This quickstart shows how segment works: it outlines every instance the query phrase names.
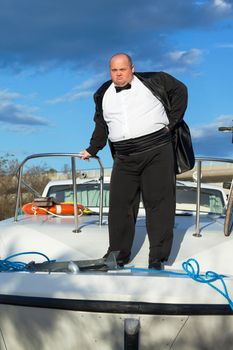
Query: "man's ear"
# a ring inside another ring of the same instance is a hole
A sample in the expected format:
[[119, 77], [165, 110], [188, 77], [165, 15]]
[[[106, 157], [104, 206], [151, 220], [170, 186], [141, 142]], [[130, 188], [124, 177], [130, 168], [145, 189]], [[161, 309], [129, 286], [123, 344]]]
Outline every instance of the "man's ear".
[[132, 65], [132, 73], [136, 72], [135, 71], [134, 65]]

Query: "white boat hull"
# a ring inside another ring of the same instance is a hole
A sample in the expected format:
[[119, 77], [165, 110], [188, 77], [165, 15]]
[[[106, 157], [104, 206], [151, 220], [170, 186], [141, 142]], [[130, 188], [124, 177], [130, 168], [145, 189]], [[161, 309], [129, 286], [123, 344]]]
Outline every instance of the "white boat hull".
[[[139, 327], [139, 349], [211, 349], [231, 349], [233, 337], [233, 312], [224, 297], [206, 284], [200, 284], [185, 276], [165, 275], [161, 273], [154, 273], [126, 270], [122, 272], [90, 272], [74, 274], [58, 273], [2, 273], [0, 288], [0, 344], [4, 350], [23, 350], [28, 349], [39, 350], [45, 350], [53, 348], [57, 350], [90, 349], [104, 350], [111, 349], [115, 350], [128, 349], [125, 345], [125, 322], [130, 319], [137, 320]], [[225, 280], [229, 291], [233, 291], [233, 279], [229, 278]]]
[[223, 349], [225, 350], [232, 349], [233, 335], [232, 330], [233, 320], [233, 316], [214, 316], [156, 315], [96, 313], [90, 312], [74, 311], [40, 308], [5, 305], [0, 305], [0, 350], [49, 350], [53, 349], [60, 350], [72, 350], [77, 349], [94, 350], [120, 350], [124, 349], [125, 343], [124, 329], [125, 321], [133, 318], [139, 321], [140, 326], [139, 337], [139, 348], [145, 350], [157, 349], [190, 350], [210, 349], [215, 350]]
[[[224, 211], [227, 201], [225, 193], [217, 187], [202, 185], [202, 202], [195, 196], [200, 177], [196, 186], [180, 183], [181, 188], [177, 200], [177, 209], [172, 250], [164, 271], [156, 272], [147, 269], [148, 263], [149, 244], [146, 229], [144, 208], [139, 210], [134, 243], [132, 248], [130, 266], [123, 270], [116, 270], [105, 272], [79, 271], [73, 274], [61, 272], [1, 272], [0, 277], [0, 350], [72, 350], [76, 349], [93, 350], [149, 350], [164, 349], [180, 350], [231, 349], [233, 341], [233, 283], [232, 262], [233, 236], [224, 237]], [[46, 255], [50, 260], [54, 259], [58, 262], [97, 259], [103, 257], [108, 248], [108, 229], [107, 216], [103, 216], [103, 225], [98, 224], [101, 217], [96, 215], [77, 217], [37, 216], [20, 215], [16, 214], [15, 218], [0, 223], [0, 260], [13, 254], [25, 252], [38, 252]], [[201, 277], [210, 270], [224, 276], [225, 289], [220, 279], [210, 284], [197, 282], [190, 278], [182, 268], [182, 264], [191, 258], [199, 262]], [[40, 265], [44, 260], [44, 256], [30, 254], [12, 259], [28, 263], [33, 260]], [[76, 193], [76, 186], [70, 189], [71, 181], [67, 180], [67, 192], [64, 187], [64, 202], [73, 201], [72, 193]], [[90, 193], [95, 197], [99, 180], [85, 193], [80, 190], [78, 198], [82, 202]], [[48, 184], [52, 192], [43, 193], [45, 197], [56, 194], [60, 195], [59, 182]], [[72, 177], [75, 183], [76, 173], [75, 164], [72, 157]], [[16, 213], [20, 210], [20, 191], [18, 191]], [[22, 183], [22, 172], [19, 172], [19, 190]], [[196, 216], [193, 211], [196, 207], [196, 200], [199, 204]], [[130, 331], [128, 327], [133, 324], [135, 328]], [[19, 168], [22, 170], [25, 160]], [[103, 180], [103, 171], [99, 179]], [[37, 154], [33, 158], [42, 156]], [[25, 186], [31, 191], [30, 186]]]

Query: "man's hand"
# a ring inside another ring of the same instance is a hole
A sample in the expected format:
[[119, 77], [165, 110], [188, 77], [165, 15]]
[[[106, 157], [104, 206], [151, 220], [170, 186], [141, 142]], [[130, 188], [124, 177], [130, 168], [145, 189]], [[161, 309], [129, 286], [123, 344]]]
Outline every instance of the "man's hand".
[[89, 160], [89, 159], [91, 156], [91, 154], [85, 150], [83, 150], [79, 152], [80, 156], [80, 159], [85, 160]]

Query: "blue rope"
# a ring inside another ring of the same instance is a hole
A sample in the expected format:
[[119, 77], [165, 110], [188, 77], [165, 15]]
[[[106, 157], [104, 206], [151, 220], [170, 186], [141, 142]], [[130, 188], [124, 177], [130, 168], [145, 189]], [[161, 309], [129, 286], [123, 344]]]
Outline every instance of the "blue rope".
[[[223, 279], [224, 276], [218, 274], [218, 273], [211, 271], [207, 271], [205, 275], [204, 276], [200, 274], [200, 268], [198, 262], [194, 259], [188, 259], [188, 260], [182, 263], [182, 267], [189, 277], [198, 282], [207, 284], [218, 292], [225, 298], [226, 298], [232, 310], [233, 310], [233, 302], [230, 298], [227, 289], [226, 285]], [[215, 281], [220, 281], [221, 285], [222, 283], [223, 290], [222, 290], [214, 285], [213, 282], [217, 282]]]
[[[226, 298], [232, 310], [233, 310], [233, 302], [229, 296], [226, 285], [223, 279], [225, 276], [212, 271], [208, 271], [204, 274], [200, 274], [200, 268], [199, 264], [196, 260], [192, 258], [182, 263], [182, 267], [185, 272], [181, 272], [162, 270], [151, 269], [143, 268], [126, 267], [123, 269], [129, 269], [132, 271], [136, 271], [150, 273], [154, 273], [163, 275], [186, 276], [187, 276], [193, 279], [194, 281], [202, 283], [206, 283], [218, 292], [225, 298]], [[222, 290], [214, 285], [212, 284], [217, 281], [220, 281], [221, 285], [222, 283], [223, 290]]]
[[[186, 276], [186, 275], [195, 281], [198, 282], [207, 284], [221, 294], [225, 298], [226, 298], [232, 310], [233, 310], [233, 302], [230, 298], [227, 289], [226, 285], [223, 279], [225, 276], [219, 274], [212, 271], [207, 271], [206, 274], [200, 274], [200, 268], [199, 263], [194, 259], [192, 258], [182, 263], [182, 267], [185, 272], [186, 273], [170, 271], [140, 268], [124, 268], [133, 271], [137, 271], [153, 273], [157, 273], [165, 275]], [[39, 252], [35, 252], [24, 252], [11, 255], [6, 258], [2, 260], [0, 258], [0, 272], [28, 271], [25, 267], [29, 264], [27, 263], [15, 261], [10, 261], [10, 259], [23, 255], [38, 255], [42, 256], [49, 262], [53, 262], [56, 260], [51, 260], [44, 254]], [[217, 281], [220, 281], [222, 285], [223, 290], [212, 284]]]
[[23, 255], [39, 255], [45, 257], [45, 258], [48, 262], [52, 262], [45, 254], [38, 252], [23, 252], [21, 253], [13, 254], [2, 260], [0, 260], [0, 272], [8, 272], [25, 271], [29, 271], [25, 268], [28, 264], [23, 262], [15, 261], [10, 261], [12, 258]]
[[154, 273], [158, 274], [167, 275], [184, 276], [186, 276], [187, 275], [183, 272], [179, 272], [164, 270], [150, 269], [146, 268], [132, 267], [125, 267], [122, 269], [138, 272], [145, 272], [150, 274]]

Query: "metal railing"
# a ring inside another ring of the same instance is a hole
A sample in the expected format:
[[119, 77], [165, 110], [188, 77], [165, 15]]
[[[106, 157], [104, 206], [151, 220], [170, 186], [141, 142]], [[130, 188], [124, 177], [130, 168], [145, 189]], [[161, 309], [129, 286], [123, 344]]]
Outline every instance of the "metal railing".
[[208, 157], [196, 157], [196, 162], [197, 176], [196, 180], [197, 184], [197, 191], [196, 210], [196, 215], [195, 228], [195, 232], [193, 235], [197, 237], [201, 237], [200, 230], [200, 203], [201, 183], [201, 178], [202, 162], [212, 162], [229, 163], [233, 163], [233, 159], [216, 158]]
[[[72, 177], [72, 181], [74, 198], [74, 219], [75, 225], [74, 232], [80, 232], [78, 220], [77, 194], [76, 173], [76, 158], [80, 159], [81, 155], [78, 153], [43, 153], [41, 154], [35, 154], [27, 157], [20, 165], [18, 169], [18, 186], [16, 204], [15, 215], [14, 220], [17, 221], [18, 219], [18, 214], [20, 206], [21, 190], [22, 184], [26, 187], [36, 195], [38, 196], [38, 192], [37, 192], [24, 182], [22, 178], [23, 174], [23, 168], [26, 162], [32, 159], [46, 157], [67, 157], [71, 158]], [[200, 216], [201, 184], [201, 179], [202, 163], [205, 162], [233, 163], [233, 159], [216, 158], [208, 157], [196, 157], [196, 174], [197, 191], [196, 208], [196, 212], [195, 231], [194, 236], [201, 237], [200, 230]], [[104, 169], [101, 160], [97, 157], [92, 157], [89, 159], [96, 159], [99, 165], [100, 177], [99, 176], [100, 184], [100, 190], [99, 213], [99, 224], [102, 225], [103, 221], [103, 196], [104, 174]]]
[[[33, 193], [38, 196], [38, 192], [31, 187], [23, 181], [22, 176], [23, 178], [23, 169], [25, 164], [30, 160], [38, 158], [53, 157], [68, 157], [71, 159], [72, 179], [73, 190], [74, 200], [74, 219], [75, 227], [73, 232], [80, 232], [79, 224], [78, 219], [77, 194], [76, 171], [76, 159], [82, 156], [78, 153], [42, 153], [40, 154], [36, 154], [29, 156], [23, 160], [19, 166], [17, 173], [18, 179], [17, 195], [15, 212], [14, 221], [18, 221], [18, 215], [20, 207], [21, 199], [21, 192], [22, 184], [29, 189]], [[104, 169], [101, 160], [96, 156], [89, 159], [94, 159], [98, 162], [100, 170], [100, 178], [99, 176], [100, 184], [100, 191], [99, 212], [99, 224], [102, 225], [103, 221], [103, 189], [104, 173]]]

